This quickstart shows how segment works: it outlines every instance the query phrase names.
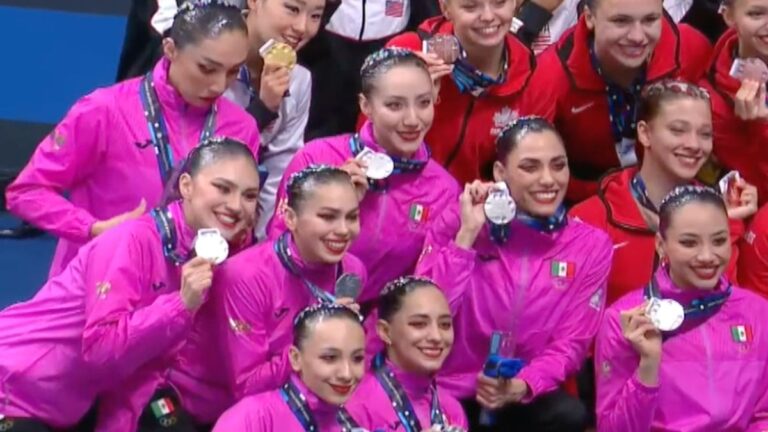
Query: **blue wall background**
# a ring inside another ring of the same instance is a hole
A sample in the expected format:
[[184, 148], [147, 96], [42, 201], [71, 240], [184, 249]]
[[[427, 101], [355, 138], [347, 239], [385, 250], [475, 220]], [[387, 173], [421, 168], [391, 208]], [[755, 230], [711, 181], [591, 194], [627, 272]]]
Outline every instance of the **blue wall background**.
[[[65, 113], [78, 98], [98, 87], [113, 84], [124, 35], [129, 0], [0, 0], [0, 83], [3, 83], [0, 99], [0, 174], [7, 176], [16, 172], [25, 164], [38, 142]], [[19, 240], [0, 239], [0, 307], [28, 298], [35, 293], [46, 279], [55, 241], [49, 235], [35, 238]], [[0, 228], [18, 223], [8, 215], [0, 212]]]

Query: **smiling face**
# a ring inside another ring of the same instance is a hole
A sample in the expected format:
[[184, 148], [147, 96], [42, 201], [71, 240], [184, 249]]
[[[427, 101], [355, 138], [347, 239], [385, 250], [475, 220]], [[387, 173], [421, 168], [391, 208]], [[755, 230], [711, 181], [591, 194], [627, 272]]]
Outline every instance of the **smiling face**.
[[361, 112], [367, 116], [371, 121], [378, 144], [390, 154], [402, 157], [410, 157], [419, 149], [432, 124], [434, 116], [433, 85], [426, 69], [412, 64], [405, 63], [395, 66], [375, 77], [368, 96], [361, 95], [360, 100]]
[[388, 346], [387, 355], [390, 360], [404, 370], [425, 375], [431, 375], [439, 371], [453, 346], [454, 338], [453, 320], [446, 298], [440, 290], [433, 285], [422, 285], [403, 296], [400, 309], [391, 316], [389, 320], [378, 320], [377, 331], [380, 337]]
[[494, 48], [504, 44], [506, 36], [509, 31], [515, 12], [516, 0], [440, 0], [444, 15], [452, 22], [455, 34], [464, 49], [470, 52], [477, 50], [486, 51], [490, 48]]
[[645, 149], [644, 163], [653, 163], [672, 176], [682, 182], [693, 180], [711, 153], [713, 146], [713, 133], [712, 116], [709, 101], [704, 99], [680, 96], [674, 99], [661, 102], [657, 113], [651, 120], [638, 122], [638, 140]]
[[728, 221], [725, 211], [712, 203], [695, 201], [679, 205], [669, 217], [669, 223], [663, 233], [657, 236], [657, 250], [669, 261], [670, 276], [677, 286], [684, 288], [692, 288], [710, 290], [715, 288], [730, 259], [731, 254]]
[[510, 194], [520, 209], [534, 216], [547, 217], [554, 215], [565, 198], [569, 179], [569, 170], [564, 146], [559, 136], [550, 130], [545, 130], [537, 132], [529, 132], [525, 134], [508, 154], [504, 163], [494, 162], [494, 176], [497, 181], [504, 181], [508, 186]]
[[587, 8], [585, 14], [587, 25], [593, 32], [595, 50], [600, 63], [607, 69], [617, 71], [639, 69], [651, 55], [661, 35], [663, 11], [662, 0], [595, 0], [593, 8]]
[[231, 156], [216, 160], [199, 169], [194, 175], [182, 174], [179, 179], [179, 191], [182, 197], [185, 216], [190, 226], [195, 230], [206, 228], [217, 228], [228, 242], [238, 237], [254, 225], [259, 194], [259, 176], [253, 160], [242, 156]]
[[346, 179], [345, 181], [333, 181], [326, 183], [313, 185], [309, 191], [305, 191], [306, 195], [295, 208], [287, 208], [284, 216], [286, 225], [291, 232], [295, 243], [303, 260], [310, 262], [333, 264], [340, 262], [347, 250], [360, 233], [359, 205], [356, 193], [350, 181]]
[[768, 61], [768, 0], [729, 0], [726, 4], [723, 15], [724, 18], [729, 27], [736, 29], [739, 37], [739, 50], [740, 56], [745, 58], [752, 57], [758, 58]]
[[[262, 44], [271, 39], [287, 44], [295, 50], [299, 50], [309, 42], [318, 32], [326, 2], [325, 0], [248, 0], [249, 12], [247, 18], [249, 32], [252, 36], [252, 43]], [[254, 46], [253, 49], [258, 50], [261, 46]]]
[[345, 317], [325, 317], [314, 324], [307, 338], [302, 342], [300, 347], [292, 346], [289, 357], [293, 370], [300, 375], [303, 383], [321, 399], [330, 404], [340, 405], [347, 401], [364, 374], [365, 364], [365, 339], [362, 326]]

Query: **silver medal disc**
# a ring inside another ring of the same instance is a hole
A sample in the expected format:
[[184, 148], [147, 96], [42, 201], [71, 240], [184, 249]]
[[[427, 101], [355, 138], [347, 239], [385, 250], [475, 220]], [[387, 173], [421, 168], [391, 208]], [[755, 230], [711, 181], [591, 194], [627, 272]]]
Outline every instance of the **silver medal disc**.
[[390, 176], [394, 169], [394, 162], [387, 154], [378, 152], [373, 152], [363, 159], [367, 166], [365, 170], [366, 177], [376, 180], [381, 180]]
[[648, 305], [647, 314], [655, 326], [662, 331], [673, 331], [680, 327], [684, 320], [685, 313], [682, 305], [676, 301], [671, 299], [652, 299]]
[[488, 220], [497, 225], [503, 225], [508, 223], [515, 217], [516, 211], [516, 204], [510, 195], [506, 186], [503, 182], [498, 182], [491, 190], [484, 204], [484, 211]]
[[199, 230], [194, 242], [194, 248], [197, 256], [213, 261], [215, 264], [219, 264], [225, 260], [228, 256], [229, 251], [229, 247], [227, 242], [218, 229], [212, 228], [214, 229], [201, 229]]

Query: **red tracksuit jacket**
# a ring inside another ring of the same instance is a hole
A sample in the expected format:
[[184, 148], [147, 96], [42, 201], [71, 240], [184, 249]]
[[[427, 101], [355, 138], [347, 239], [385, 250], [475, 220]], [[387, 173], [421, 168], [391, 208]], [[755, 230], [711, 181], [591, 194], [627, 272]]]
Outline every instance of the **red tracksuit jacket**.
[[744, 236], [740, 245], [739, 270], [739, 281], [743, 286], [768, 297], [768, 204], [761, 208], [753, 219], [749, 229]]
[[[597, 194], [572, 208], [570, 214], [608, 233], [614, 244], [613, 262], [609, 276], [606, 300], [606, 307], [625, 294], [641, 287], [649, 281], [652, 275], [655, 257], [655, 232], [649, 229], [632, 194], [630, 187], [631, 180], [637, 171], [635, 166], [607, 174], [601, 181]], [[733, 250], [728, 270], [729, 278], [736, 283], [736, 263], [739, 255], [738, 242], [744, 232], [744, 225], [740, 220], [730, 220], [730, 227]]]
[[768, 202], [768, 150], [765, 145], [768, 135], [768, 121], [743, 121], [735, 116], [733, 99], [740, 86], [740, 81], [730, 76], [729, 74], [738, 42], [738, 36], [734, 30], [729, 30], [721, 38], [716, 45], [706, 77], [701, 84], [710, 91], [712, 98], [714, 133], [714, 154], [719, 164], [728, 170], [738, 170], [745, 179], [758, 188], [758, 198], [761, 204]]
[[[596, 192], [598, 178], [610, 169], [621, 166], [617, 154], [614, 137], [610, 123], [606, 84], [593, 66], [590, 54], [590, 32], [583, 16], [576, 25], [554, 45], [539, 56], [535, 73], [526, 89], [525, 99], [535, 103], [533, 113], [547, 118], [553, 122], [565, 140], [571, 171], [571, 181], [569, 185], [568, 200], [575, 203], [587, 198]], [[676, 25], [666, 14], [662, 20], [662, 30], [660, 38], [647, 66], [646, 83], [666, 78], [678, 78], [696, 82], [703, 76], [711, 48], [706, 38], [688, 25]], [[640, 146], [636, 145], [635, 151], [640, 161]]]
[[[468, 93], [460, 93], [450, 76], [442, 78], [439, 96], [435, 108], [435, 120], [425, 139], [431, 149], [433, 158], [447, 169], [462, 184], [479, 178], [490, 179], [495, 158], [495, 141], [498, 134], [503, 127], [520, 116], [528, 114], [522, 97], [523, 91], [532, 75], [535, 64], [535, 57], [528, 48], [513, 35], [509, 34], [506, 39], [508, 65], [506, 78], [503, 83], [490, 87], [486, 94], [476, 97]], [[453, 24], [441, 17], [427, 19], [419, 28], [419, 32], [410, 32], [394, 37], [386, 45], [406, 48], [416, 51], [422, 49], [422, 39], [435, 34], [453, 34]]]

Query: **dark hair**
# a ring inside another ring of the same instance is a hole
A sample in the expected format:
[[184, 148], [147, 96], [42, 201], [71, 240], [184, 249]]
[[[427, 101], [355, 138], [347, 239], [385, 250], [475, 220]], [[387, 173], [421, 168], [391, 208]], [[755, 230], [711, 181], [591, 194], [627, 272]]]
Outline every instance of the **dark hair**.
[[655, 118], [658, 114], [663, 104], [675, 100], [685, 99], [687, 98], [704, 101], [710, 106], [710, 95], [706, 90], [697, 85], [680, 80], [672, 79], [665, 79], [646, 85], [643, 89], [638, 103], [637, 118], [638, 121], [649, 121]]
[[405, 276], [394, 280], [386, 284], [382, 290], [378, 302], [378, 318], [389, 322], [394, 315], [401, 309], [406, 295], [420, 288], [427, 287], [438, 287], [431, 279], [414, 276]]
[[524, 137], [531, 133], [541, 133], [545, 131], [549, 131], [560, 137], [554, 126], [544, 118], [536, 116], [527, 116], [518, 118], [503, 128], [496, 140], [496, 160], [504, 163], [509, 155], [517, 146]]
[[713, 205], [727, 215], [727, 209], [722, 196], [716, 191], [710, 187], [694, 185], [687, 185], [674, 188], [662, 201], [659, 210], [659, 233], [664, 237], [669, 226], [673, 215], [677, 210], [691, 203], [705, 203]]
[[410, 50], [401, 48], [391, 47], [393, 48], [384, 48], [369, 55], [365, 60], [361, 69], [361, 91], [364, 96], [369, 97], [374, 89], [376, 79], [383, 74], [395, 67], [402, 66], [411, 66], [416, 67], [422, 70], [429, 76], [427, 64], [419, 57]]
[[165, 187], [165, 191], [162, 203], [166, 205], [171, 202], [180, 199], [179, 182], [181, 175], [187, 173], [194, 178], [200, 170], [215, 162], [225, 159], [240, 158], [244, 158], [250, 162], [256, 171], [258, 171], [257, 163], [250, 149], [244, 144], [236, 140], [225, 137], [213, 137], [204, 141], [192, 150], [183, 161], [179, 164], [170, 177]]
[[188, 45], [197, 44], [202, 38], [214, 38], [226, 32], [237, 31], [247, 34], [247, 26], [240, 9], [235, 6], [219, 0], [189, 0], [182, 4], [174, 18], [173, 23], [168, 34], [178, 49], [182, 49]]
[[363, 318], [357, 312], [346, 306], [335, 303], [320, 303], [308, 307], [299, 312], [294, 320], [293, 327], [293, 343], [297, 348], [301, 349], [304, 342], [309, 336], [312, 329], [320, 320], [334, 318], [347, 319], [362, 327]]
[[310, 166], [291, 175], [287, 185], [287, 206], [298, 212], [302, 203], [308, 200], [311, 192], [319, 185], [326, 185], [334, 183], [347, 184], [351, 187], [354, 188], [351, 178], [347, 172], [338, 168], [325, 165], [310, 165]]

